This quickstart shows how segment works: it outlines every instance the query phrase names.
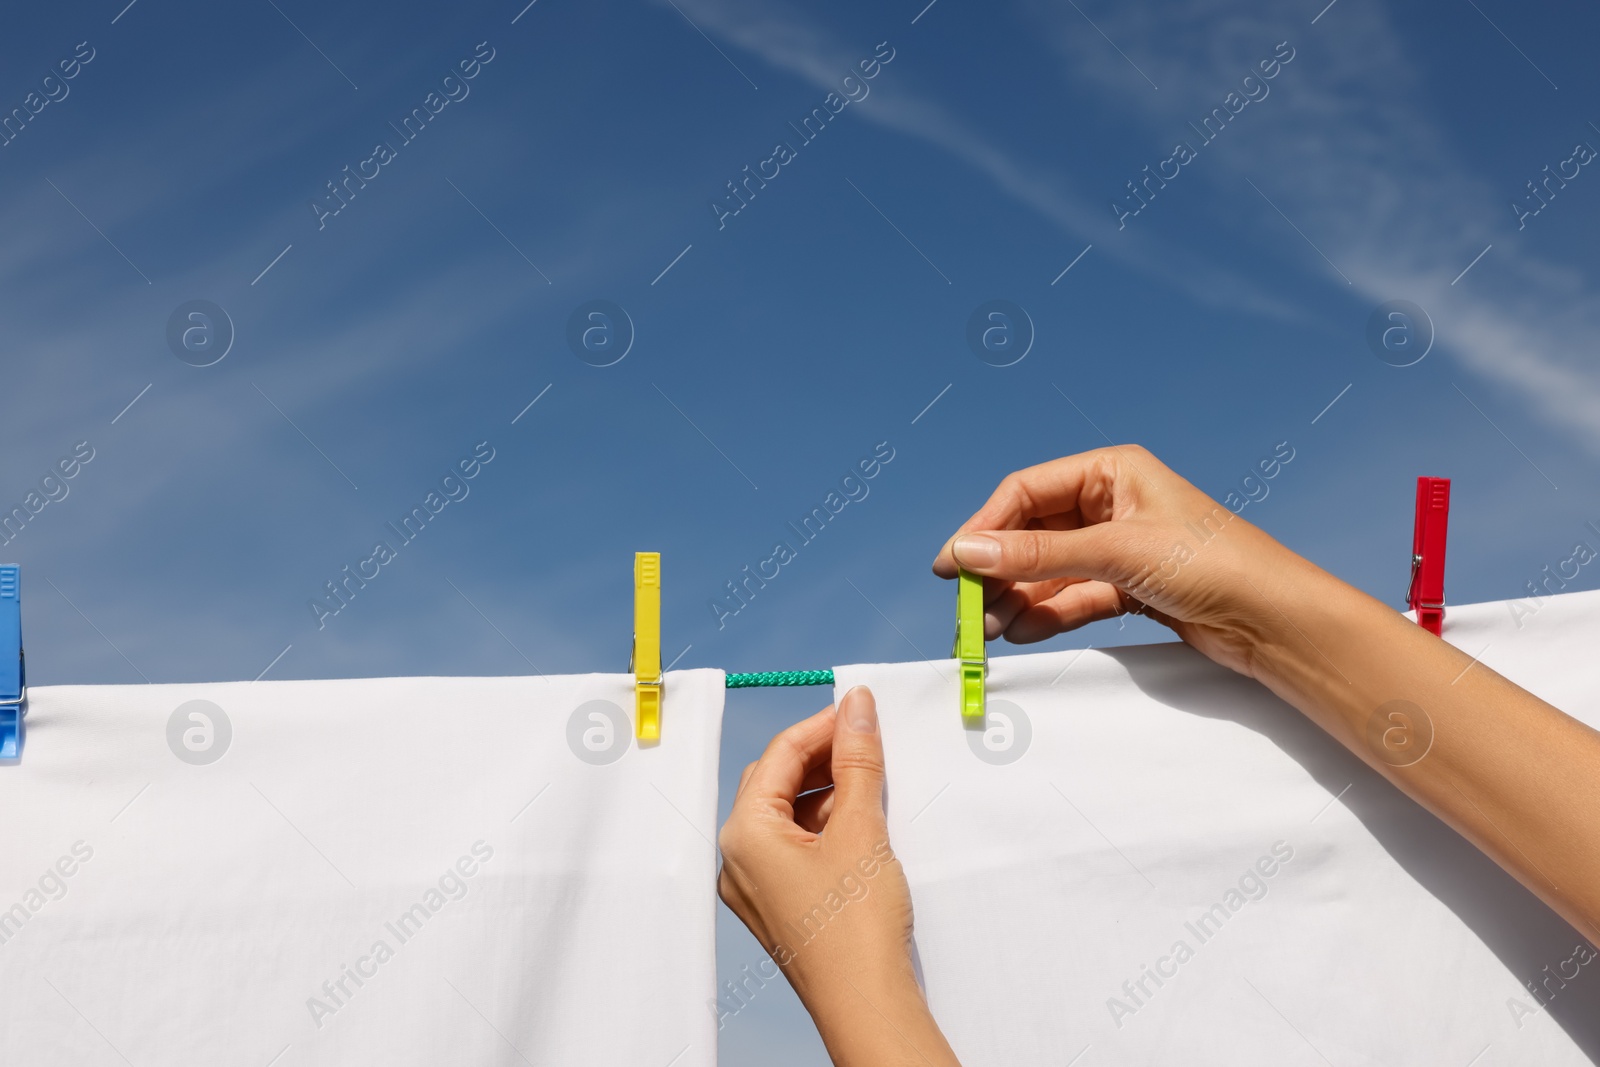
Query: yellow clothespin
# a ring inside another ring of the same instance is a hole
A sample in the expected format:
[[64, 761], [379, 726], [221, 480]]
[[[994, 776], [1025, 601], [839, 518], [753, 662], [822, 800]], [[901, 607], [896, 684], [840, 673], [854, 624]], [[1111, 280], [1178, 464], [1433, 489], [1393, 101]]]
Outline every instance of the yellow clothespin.
[[636, 737], [641, 740], [658, 740], [660, 735], [660, 713], [663, 685], [661, 665], [661, 617], [660, 552], [637, 552], [635, 559], [634, 586], [635, 598], [634, 637], [630, 668], [635, 677], [636, 713]]
[[985, 683], [987, 660], [984, 633], [983, 590], [982, 578], [960, 569], [958, 580], [958, 617], [952, 657], [960, 662], [961, 711], [965, 725], [982, 727], [986, 721], [985, 698]]

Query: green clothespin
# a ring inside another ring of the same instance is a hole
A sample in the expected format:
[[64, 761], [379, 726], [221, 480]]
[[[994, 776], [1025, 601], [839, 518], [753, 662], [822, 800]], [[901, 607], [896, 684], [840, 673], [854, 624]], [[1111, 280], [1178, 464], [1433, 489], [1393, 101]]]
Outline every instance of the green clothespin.
[[964, 724], [981, 728], [986, 720], [984, 684], [987, 668], [987, 661], [984, 632], [983, 589], [982, 578], [960, 569], [958, 580], [958, 617], [952, 657], [960, 662], [961, 708]]

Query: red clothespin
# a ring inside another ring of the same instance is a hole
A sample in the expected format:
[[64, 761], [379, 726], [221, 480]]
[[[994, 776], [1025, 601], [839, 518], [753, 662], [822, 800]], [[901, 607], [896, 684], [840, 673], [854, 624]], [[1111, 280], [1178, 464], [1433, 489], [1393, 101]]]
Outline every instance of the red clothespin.
[[1445, 606], [1444, 585], [1448, 516], [1450, 500], [1450, 480], [1445, 478], [1418, 477], [1411, 578], [1407, 605], [1417, 613], [1417, 623], [1435, 635], [1441, 634]]

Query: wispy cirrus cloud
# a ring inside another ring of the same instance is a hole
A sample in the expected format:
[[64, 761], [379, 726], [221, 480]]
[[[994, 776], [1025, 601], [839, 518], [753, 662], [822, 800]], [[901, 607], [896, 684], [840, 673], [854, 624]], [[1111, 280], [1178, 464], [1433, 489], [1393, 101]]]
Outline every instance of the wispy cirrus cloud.
[[[1115, 227], [1098, 199], [1079, 188], [1072, 175], [1048, 161], [1018, 151], [983, 133], [953, 105], [935, 98], [931, 90], [915, 84], [904, 67], [886, 70], [873, 85], [871, 95], [854, 109], [863, 119], [937, 147], [989, 179], [999, 190], [1037, 212], [1074, 240], [1100, 243]], [[841, 77], [852, 70], [867, 42], [851, 41], [813, 22], [807, 14], [777, 1], [756, 8], [720, 0], [688, 0], [682, 5], [706, 31], [820, 88], [837, 91]], [[1234, 270], [1177, 245], [1146, 246], [1123, 242], [1104, 245], [1105, 253], [1207, 303], [1225, 305], [1276, 318], [1291, 319], [1300, 315], [1290, 304]], [[910, 28], [891, 37], [897, 49], [914, 49]]]
[[[1165, 154], [1169, 139], [1186, 136], [1187, 121], [1209, 112], [1278, 41], [1325, 43], [1278, 77], [1275, 99], [1253, 107], [1227, 135], [1249, 151], [1212, 151], [1182, 181], [1204, 185], [1227, 225], [1227, 248], [1157, 235], [1157, 219], [1139, 219], [1139, 241], [1118, 233], [1107, 205], [1120, 188], [1087, 190], [1035, 145], [1008, 142], [961, 117], [959, 104], [913, 82], [903, 69], [881, 78], [857, 112], [870, 121], [948, 152], [1062, 231], [1198, 299], [1266, 317], [1311, 319], [1317, 312], [1229, 266], [1241, 249], [1274, 260], [1288, 276], [1377, 303], [1403, 297], [1429, 308], [1438, 330], [1438, 351], [1489, 383], [1502, 387], [1593, 455], [1600, 455], [1600, 369], [1586, 355], [1600, 331], [1600, 307], [1591, 278], [1518, 245], [1502, 191], [1472, 173], [1427, 107], [1416, 68], [1386, 7], [1346, 4], [1318, 31], [1304, 18], [1273, 21], [1233, 0], [1194, 0], [1159, 7], [1120, 5], [1086, 14], [1031, 0], [1022, 15], [1061, 62], [1061, 82], [1148, 132], [1149, 154], [1128, 160], [1128, 177]], [[683, 0], [684, 7], [706, 31], [820, 87], [832, 88], [855, 59], [851, 45], [784, 3], [745, 6], [722, 0]], [[1451, 281], [1492, 242], [1494, 285]], [[1294, 221], [1325, 259], [1283, 239], [1284, 223], [1274, 206]], [[1245, 179], [1258, 179], [1272, 206], [1257, 200]], [[1149, 92], [1146, 75], [1162, 88]]]
[[[1600, 369], [1588, 355], [1600, 330], [1600, 305], [1592, 278], [1529, 250], [1508, 224], [1507, 193], [1474, 174], [1429, 110], [1418, 68], [1386, 6], [1343, 5], [1316, 32], [1308, 23], [1282, 32], [1303, 44], [1318, 32], [1329, 40], [1289, 83], [1292, 107], [1263, 107], [1250, 118], [1251, 154], [1219, 156], [1200, 178], [1215, 185], [1251, 175], [1277, 175], [1266, 190], [1348, 274], [1355, 289], [1376, 303], [1399, 297], [1415, 300], [1433, 313], [1442, 351], [1485, 380], [1513, 391], [1532, 412], [1557, 425], [1594, 455], [1600, 455]], [[1238, 80], [1255, 54], [1271, 45], [1252, 15], [1232, 0], [1192, 0], [1162, 8], [1159, 33], [1149, 11], [1123, 5], [1096, 17], [1111, 36], [1140, 42], [1141, 54], [1178, 93], [1117, 95], [1130, 112], [1156, 127], [1182, 129], [1188, 102]], [[1075, 75], [1109, 91], [1122, 75], [1088, 37], [1065, 24], [1054, 7], [1032, 2], [1029, 17]], [[1451, 283], [1492, 242], [1493, 287], [1468, 277]]]

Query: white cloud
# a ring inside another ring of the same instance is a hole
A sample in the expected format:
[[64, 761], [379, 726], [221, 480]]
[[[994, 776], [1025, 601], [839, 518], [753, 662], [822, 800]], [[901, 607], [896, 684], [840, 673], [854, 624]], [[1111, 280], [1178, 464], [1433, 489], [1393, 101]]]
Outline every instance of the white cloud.
[[[1503, 386], [1594, 455], [1600, 455], [1600, 372], [1588, 354], [1600, 329], [1600, 307], [1590, 282], [1573, 269], [1542, 259], [1509, 229], [1508, 193], [1471, 174], [1429, 110], [1419, 73], [1386, 9], [1376, 5], [1341, 5], [1316, 28], [1297, 16], [1288, 30], [1231, 0], [1196, 0], [1180, 5], [1123, 5], [1091, 12], [1097, 27], [1131, 55], [1125, 60], [1078, 12], [1033, 0], [1024, 10], [1041, 40], [1061, 57], [1064, 84], [1091, 91], [1096, 107], [1122, 112], [1150, 130], [1150, 162], [1165, 156], [1158, 148], [1216, 105], [1280, 39], [1300, 44], [1295, 63], [1280, 73], [1271, 97], [1252, 107], [1228, 137], [1248, 141], [1249, 152], [1211, 150], [1197, 171], [1222, 210], [1255, 195], [1243, 181], [1250, 176], [1353, 282], [1349, 291], [1374, 303], [1404, 297], [1427, 307], [1438, 329], [1438, 351], [1494, 385]], [[1065, 232], [1202, 300], [1273, 317], [1306, 317], [1289, 299], [1233, 272], [1213, 252], [1161, 238], [1142, 220], [1138, 243], [1110, 229], [1102, 192], [1085, 193], [1030, 146], [1002, 145], [982, 135], [903, 71], [890, 68], [858, 110], [861, 117], [946, 150]], [[682, 0], [703, 29], [821, 87], [834, 88], [862, 49], [840, 41], [785, 4], [744, 5], [722, 0]], [[1267, 255], [1296, 280], [1345, 284], [1284, 228], [1278, 214], [1262, 203], [1239, 215], [1230, 244]], [[1492, 241], [1494, 285], [1484, 262], [1453, 288], [1450, 280]], [[1162, 87], [1149, 92], [1133, 61]], [[909, 53], [915, 41], [902, 32], [895, 46]]]
[[[912, 84], [909, 72], [889, 65], [872, 84], [871, 95], [852, 107], [859, 117], [940, 148], [992, 181], [999, 189], [1040, 214], [1078, 241], [1095, 244], [1097, 253], [1109, 255], [1203, 301], [1235, 307], [1274, 318], [1297, 318], [1299, 314], [1286, 302], [1232, 270], [1180, 246], [1107, 242], [1111, 216], [1100, 201], [1074, 190], [1071, 177], [1041, 161], [1025, 160], [996, 144], [955, 113]], [[876, 41], [845, 41], [813, 24], [804, 14], [777, 3], [765, 3], [759, 10], [725, 0], [687, 0], [682, 4], [700, 27], [825, 90], [839, 90], [840, 81], [870, 51]], [[915, 49], [913, 32], [890, 35], [898, 57]], [[1062, 266], [1079, 250], [1066, 246]]]
[[[1402, 34], [1381, 4], [1341, 5], [1314, 28], [1307, 23], [1276, 35], [1231, 0], [1194, 0], [1182, 6], [1163, 8], [1159, 27], [1139, 8], [1122, 5], [1096, 19], [1113, 39], [1136, 42], [1168, 93], [1163, 96], [1119, 93], [1127, 74], [1091, 57], [1103, 53], [1104, 41], [1077, 31], [1051, 6], [1032, 4], [1031, 16], [1070, 69], [1159, 128], [1177, 128], [1237, 84], [1252, 62], [1285, 37], [1301, 46], [1295, 65], [1279, 76], [1279, 89], [1292, 106], [1249, 108], [1250, 155], [1222, 155], [1209, 163], [1203, 179], [1219, 186], [1253, 172], [1274, 199], [1374, 303], [1405, 297], [1428, 308], [1438, 328], [1440, 349], [1492, 384], [1511, 388], [1534, 413], [1559, 426], [1590, 452], [1600, 456], [1600, 372], [1589, 355], [1600, 327], [1593, 285], [1571, 268], [1542, 260], [1508, 227], [1510, 194], [1473, 175], [1429, 111], [1417, 61], [1405, 51]], [[1452, 287], [1451, 280], [1492, 242], [1494, 285], [1470, 275]], [[1507, 70], [1522, 61], [1507, 50]]]

